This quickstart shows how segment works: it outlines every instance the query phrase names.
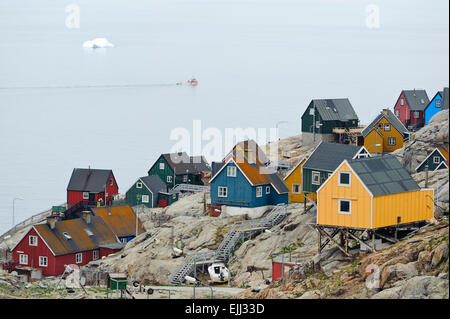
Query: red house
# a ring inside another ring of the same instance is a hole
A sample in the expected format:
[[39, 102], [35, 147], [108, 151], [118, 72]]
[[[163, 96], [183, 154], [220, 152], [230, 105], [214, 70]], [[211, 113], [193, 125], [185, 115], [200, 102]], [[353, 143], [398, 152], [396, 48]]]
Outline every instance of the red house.
[[44, 276], [54, 276], [62, 274], [65, 269], [65, 265], [74, 264], [78, 266], [83, 266], [91, 261], [96, 260], [122, 249], [124, 245], [111, 230], [100, 216], [91, 216], [90, 212], [84, 212], [82, 218], [60, 221], [58, 216], [52, 216], [47, 218], [47, 223], [35, 225], [26, 234], [12, 250], [13, 258], [13, 268], [19, 266], [26, 269], [41, 269]]
[[75, 168], [73, 172], [67, 188], [67, 203], [69, 207], [78, 203], [81, 202], [91, 206], [96, 206], [100, 201], [100, 207], [111, 203], [114, 196], [118, 194], [118, 186], [113, 173], [112, 170], [94, 169], [87, 169]]
[[413, 129], [417, 129], [424, 126], [424, 111], [429, 103], [429, 99], [427, 94], [425, 90], [403, 90], [400, 95], [394, 107], [394, 113], [399, 120], [403, 123], [405, 127], [411, 130]]

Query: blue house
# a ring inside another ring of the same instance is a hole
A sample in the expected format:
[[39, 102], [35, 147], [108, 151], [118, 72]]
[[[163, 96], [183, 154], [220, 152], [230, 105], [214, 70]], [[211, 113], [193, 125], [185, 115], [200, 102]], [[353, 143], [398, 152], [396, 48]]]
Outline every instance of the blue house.
[[444, 101], [444, 92], [446, 89], [448, 95], [448, 88], [444, 88], [444, 91], [439, 91], [436, 93], [427, 106], [424, 111], [424, 124], [427, 125], [432, 117], [439, 112], [445, 108]]
[[[281, 176], [270, 168], [263, 164], [251, 149], [244, 145], [244, 149], [238, 152], [232, 152], [232, 155], [227, 158], [226, 162], [216, 163], [213, 164], [213, 176], [210, 181], [211, 206], [222, 206], [222, 210], [231, 215], [249, 214], [252, 217], [258, 217], [263, 213], [271, 206], [283, 203], [287, 205], [289, 191]], [[240, 147], [245, 144], [239, 143]]]

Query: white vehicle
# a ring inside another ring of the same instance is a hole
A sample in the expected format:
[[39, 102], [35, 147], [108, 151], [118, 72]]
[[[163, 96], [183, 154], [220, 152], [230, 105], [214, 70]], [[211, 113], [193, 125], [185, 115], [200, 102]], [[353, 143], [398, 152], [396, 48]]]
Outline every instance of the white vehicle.
[[213, 263], [212, 265], [208, 267], [208, 271], [210, 276], [211, 281], [214, 282], [219, 283], [228, 281], [229, 275], [229, 271], [225, 266], [223, 263]]

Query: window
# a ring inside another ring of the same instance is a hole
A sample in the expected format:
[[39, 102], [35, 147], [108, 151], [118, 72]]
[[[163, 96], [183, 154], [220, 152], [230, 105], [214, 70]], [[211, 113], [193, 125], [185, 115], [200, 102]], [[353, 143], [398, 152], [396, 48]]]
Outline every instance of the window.
[[20, 254], [19, 257], [19, 263], [23, 265], [27, 265], [28, 263], [28, 255], [24, 254]]
[[89, 193], [87, 192], [83, 192], [83, 199], [89, 199]]
[[299, 184], [293, 184], [292, 187], [292, 193], [296, 194], [300, 194], [301, 193], [301, 189]]
[[42, 267], [47, 267], [48, 265], [48, 258], [45, 256], [39, 256], [39, 266]]
[[122, 238], [120, 239], [121, 243], [122, 243], [126, 244], [127, 242], [127, 238], [123, 237], [125, 238]]
[[388, 145], [396, 145], [396, 138], [394, 137], [390, 137], [388, 140]]
[[351, 200], [341, 199], [339, 199], [339, 213], [342, 214], [351, 214]]
[[99, 251], [97, 250], [93, 250], [93, 260], [98, 260], [99, 258]]
[[82, 253], [77, 253], [76, 256], [76, 263], [79, 264], [77, 263], [82, 263]]
[[400, 99], [400, 105], [403, 106], [404, 104], [404, 99], [402, 99], [404, 98]]
[[419, 113], [420, 112], [417, 111], [413, 112], [413, 118], [417, 119], [418, 117], [419, 119]]
[[314, 115], [315, 111], [314, 113], [314, 108], [310, 108], [309, 113], [310, 115]]
[[183, 175], [183, 182], [187, 182], [188, 180], [188, 175]]
[[142, 195], [142, 203], [149, 203], [149, 195]]
[[378, 123], [377, 127], [379, 130], [383, 129], [383, 124], [382, 123]]
[[256, 197], [262, 197], [262, 186], [258, 186], [257, 188], [256, 186]]
[[227, 197], [227, 187], [225, 187], [219, 186], [218, 189], [218, 197]]
[[320, 172], [313, 171], [312, 174], [312, 184], [315, 185], [320, 185]]
[[438, 156], [434, 156], [433, 159], [433, 163], [435, 164], [439, 164], [440, 162], [440, 157]]
[[142, 183], [141, 182], [137, 182], [136, 184], [136, 188], [141, 189], [142, 189]]
[[266, 186], [266, 194], [270, 194], [270, 186]]
[[390, 124], [385, 123], [387, 124], [384, 125], [384, 131], [390, 131], [391, 129]]
[[172, 181], [172, 176], [167, 176], [167, 178], [166, 179], [168, 183], [171, 183]]
[[37, 236], [29, 236], [29, 245], [32, 246], [37, 246]]
[[160, 170], [164, 170], [165, 166], [165, 164], [163, 163], [159, 163], [159, 166]]
[[441, 100], [436, 100], [435, 102], [435, 106], [438, 108], [442, 107], [441, 106]]
[[114, 181], [111, 177], [110, 182], [110, 186], [113, 186], [114, 185]]
[[350, 186], [351, 184], [351, 179], [350, 172], [341, 172], [340, 170], [339, 175], [339, 181], [338, 185], [341, 186]]
[[400, 114], [399, 110], [395, 110], [395, 114], [398, 118], [400, 115]]
[[316, 121], [316, 128], [319, 129], [321, 125], [320, 126], [320, 121]]
[[228, 166], [227, 169], [227, 176], [232, 177], [236, 177], [236, 167], [234, 166]]

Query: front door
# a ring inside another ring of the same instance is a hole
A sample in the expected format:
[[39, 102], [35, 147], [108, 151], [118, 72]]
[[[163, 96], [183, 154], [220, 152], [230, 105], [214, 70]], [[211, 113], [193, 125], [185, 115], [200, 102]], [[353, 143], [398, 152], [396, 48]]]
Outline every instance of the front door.
[[95, 193], [89, 193], [89, 196], [88, 205], [93, 205], [97, 204], [95, 202]]

